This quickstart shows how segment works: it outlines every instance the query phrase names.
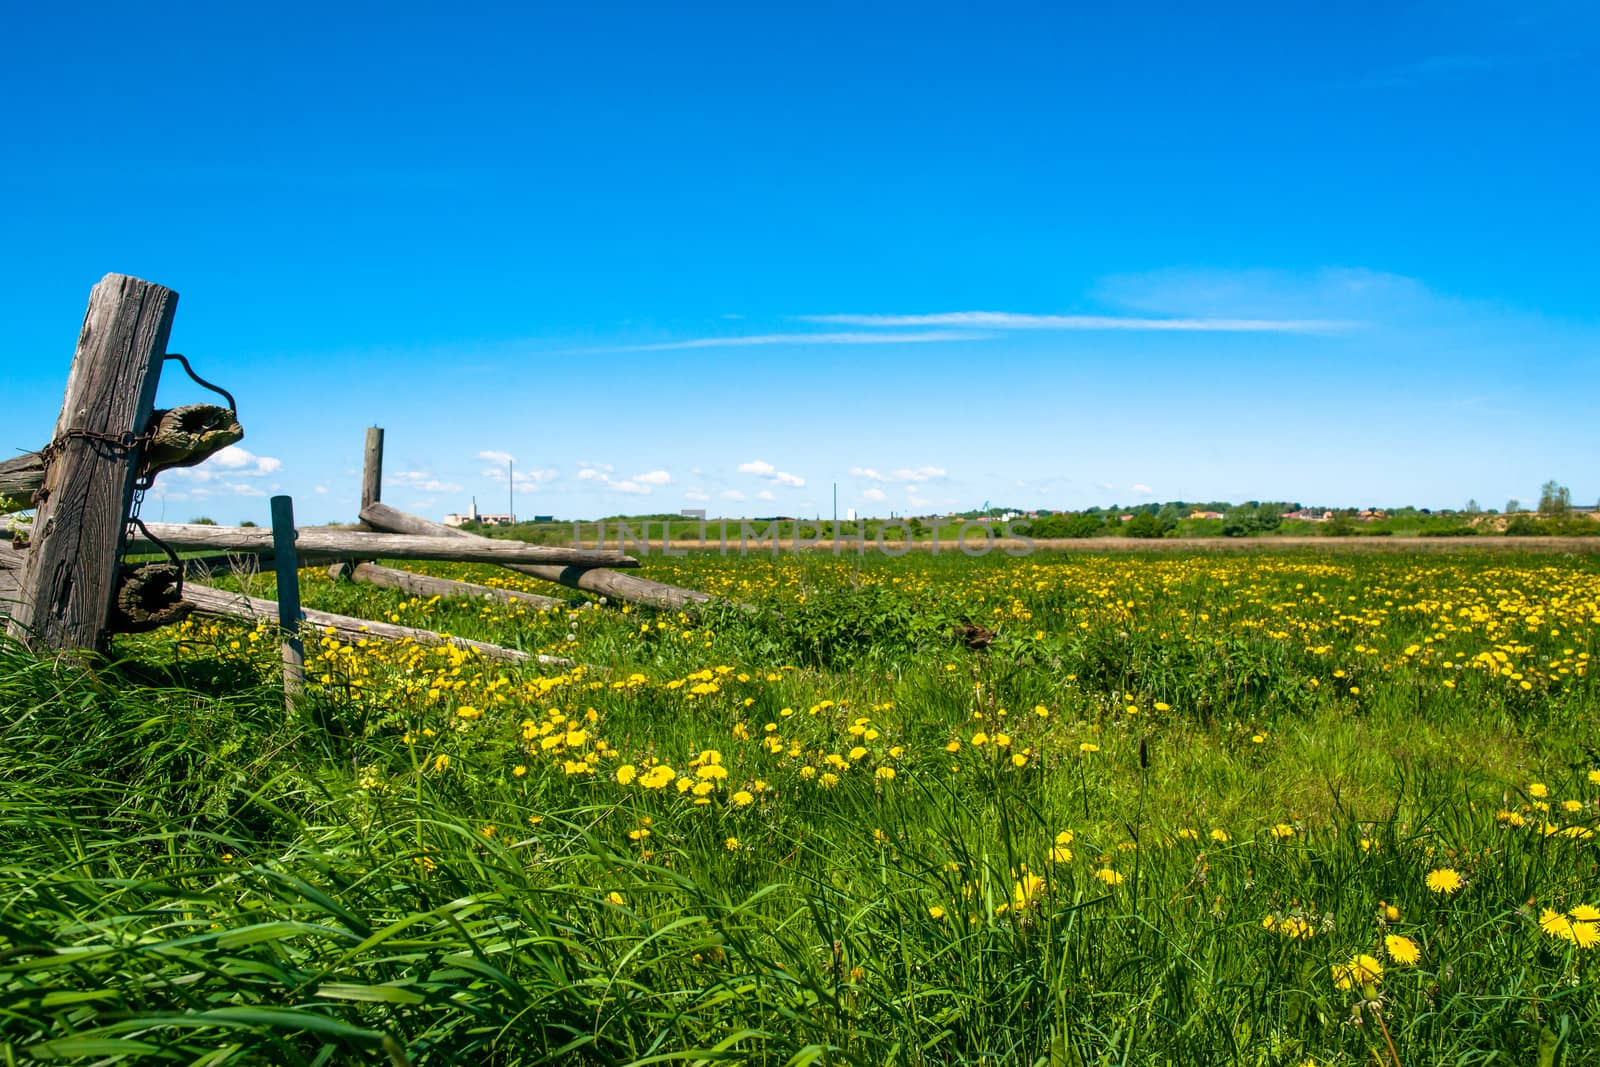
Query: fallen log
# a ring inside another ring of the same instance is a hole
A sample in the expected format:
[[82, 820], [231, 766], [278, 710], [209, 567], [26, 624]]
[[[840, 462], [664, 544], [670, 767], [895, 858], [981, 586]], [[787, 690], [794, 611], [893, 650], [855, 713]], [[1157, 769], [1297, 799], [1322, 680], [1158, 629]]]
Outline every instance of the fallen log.
[[14, 602], [17, 598], [20, 588], [18, 579], [23, 559], [23, 553], [12, 546], [8, 541], [0, 540], [0, 615], [10, 615], [5, 606], [9, 602]]
[[44, 458], [41, 452], [31, 452], [0, 462], [0, 514], [24, 510], [31, 507], [33, 494], [42, 486], [45, 472]]
[[343, 578], [366, 584], [395, 589], [416, 596], [462, 597], [475, 599], [484, 598], [505, 602], [526, 604], [539, 610], [562, 609], [567, 605], [559, 599], [515, 590], [495, 588], [474, 583], [434, 577], [365, 562], [354, 563], [335, 563], [329, 569], [329, 575], [336, 580]]
[[[638, 560], [619, 552], [532, 545], [517, 541], [477, 539], [470, 543], [442, 543], [438, 538], [315, 527], [300, 529], [295, 547], [305, 556], [327, 559], [369, 560], [378, 558], [462, 562], [507, 563], [551, 563], [573, 568], [638, 566]], [[266, 555], [273, 551], [270, 528], [237, 528], [206, 525], [151, 523], [146, 525], [150, 534], [173, 549]], [[145, 551], [158, 547], [137, 530], [128, 537], [129, 546]]]
[[[680, 610], [715, 599], [708, 594], [630, 575], [602, 569], [506, 563], [507, 569], [561, 585], [623, 601], [670, 610]], [[374, 529], [393, 533], [480, 543], [499, 543], [400, 511], [376, 501], [360, 511], [361, 520]]]
[[[153, 412], [148, 427], [152, 439], [144, 446], [140, 475], [148, 478], [168, 469], [197, 465], [225, 447], [237, 443], [244, 435], [233, 411], [214, 405], [198, 404]], [[34, 493], [43, 486], [45, 472], [44, 450], [39, 450], [0, 462], [0, 514], [32, 508]]]
[[[332, 628], [340, 639], [351, 642], [369, 639], [392, 641], [409, 640], [432, 645], [444, 645], [473, 650], [492, 660], [514, 663], [536, 662], [541, 665], [565, 668], [575, 666], [574, 661], [561, 657], [532, 654], [488, 643], [446, 635], [431, 631], [368, 620], [310, 609], [303, 609], [304, 621], [322, 633]], [[276, 623], [277, 607], [275, 602], [246, 596], [194, 583], [185, 583], [184, 596], [201, 615], [242, 619], [246, 621]]]

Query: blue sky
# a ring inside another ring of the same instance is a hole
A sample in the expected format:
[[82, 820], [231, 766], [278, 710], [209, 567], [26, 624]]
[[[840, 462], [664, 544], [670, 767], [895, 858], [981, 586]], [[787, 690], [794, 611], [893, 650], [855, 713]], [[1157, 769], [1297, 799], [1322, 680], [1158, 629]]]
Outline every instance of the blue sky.
[[[729, 515], [828, 514], [835, 481], [842, 511], [917, 513], [995, 504], [1063, 508], [1175, 498], [1282, 499], [1337, 505], [1502, 506], [1556, 477], [1584, 504], [1600, 498], [1600, 319], [1596, 174], [1600, 172], [1598, 16], [1588, 4], [1361, 3], [1313, 13], [1306, 5], [412, 5], [35, 6], [12, 13], [0, 42], [3, 245], [0, 274], [7, 452], [40, 447], [53, 425], [88, 289], [107, 271], [135, 274], [181, 292], [172, 346], [240, 397], [243, 450], [158, 484], [145, 515], [266, 521], [267, 494], [291, 492], [303, 522], [353, 518], [364, 426], [387, 428], [386, 501], [427, 514], [504, 504], [503, 454], [516, 457], [519, 513], [568, 517], [700, 507]], [[203, 398], [169, 375], [162, 406]]]

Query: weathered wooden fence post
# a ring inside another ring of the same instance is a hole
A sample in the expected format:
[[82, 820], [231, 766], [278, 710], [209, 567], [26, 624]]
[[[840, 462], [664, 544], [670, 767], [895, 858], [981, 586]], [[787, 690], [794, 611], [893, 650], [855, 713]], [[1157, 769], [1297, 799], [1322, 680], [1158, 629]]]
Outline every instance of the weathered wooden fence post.
[[384, 431], [380, 426], [367, 427], [365, 440], [361, 505], [363, 509], [379, 501], [381, 497], [381, 489], [384, 435]]
[[304, 683], [304, 653], [300, 630], [302, 615], [298, 577], [298, 560], [292, 498], [283, 494], [270, 498], [280, 637], [281, 641], [285, 698], [291, 708]]
[[12, 637], [35, 649], [102, 649], [116, 590], [135, 478], [176, 307], [178, 293], [126, 275], [108, 274], [92, 289], [54, 435], [45, 452], [45, 470], [28, 551], [19, 580], [19, 600], [9, 626]]

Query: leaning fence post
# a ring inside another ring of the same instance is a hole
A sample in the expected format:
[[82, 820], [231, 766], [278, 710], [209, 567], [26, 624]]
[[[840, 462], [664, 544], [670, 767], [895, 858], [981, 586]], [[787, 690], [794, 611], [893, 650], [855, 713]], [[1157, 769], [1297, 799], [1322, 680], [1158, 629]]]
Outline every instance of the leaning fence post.
[[24, 644], [41, 649], [102, 648], [115, 596], [137, 469], [179, 294], [161, 286], [119, 274], [107, 274], [92, 290], [70, 371], [62, 409], [45, 456], [45, 469], [27, 555], [19, 579], [19, 602], [12, 614], [9, 633]]
[[295, 545], [296, 537], [292, 500], [289, 495], [273, 496], [270, 500], [275, 563], [279, 626], [281, 643], [285, 697], [291, 706], [304, 684], [304, 653], [300, 630], [302, 618], [298, 578], [298, 559]]
[[384, 432], [380, 426], [367, 427], [365, 439], [361, 504], [362, 510], [381, 500], [381, 490]]

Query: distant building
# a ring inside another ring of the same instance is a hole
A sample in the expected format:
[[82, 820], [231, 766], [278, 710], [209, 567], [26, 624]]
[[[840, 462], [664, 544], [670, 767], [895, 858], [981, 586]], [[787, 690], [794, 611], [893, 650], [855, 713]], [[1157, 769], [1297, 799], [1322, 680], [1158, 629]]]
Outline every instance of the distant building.
[[474, 498], [468, 513], [464, 514], [451, 513], [446, 515], [443, 520], [444, 525], [452, 527], [458, 527], [473, 523], [484, 525], [515, 525], [515, 515], [505, 514], [484, 514], [479, 512]]
[[1214, 519], [1219, 520], [1225, 517], [1221, 512], [1196, 510], [1187, 517], [1191, 520], [1210, 520]]
[[1286, 520], [1313, 522], [1323, 522], [1330, 521], [1334, 516], [1332, 510], [1302, 508], [1297, 510], [1283, 513], [1282, 518]]
[[705, 520], [707, 512], [705, 508], [685, 508], [680, 511], [680, 516], [685, 518], [701, 520]]

